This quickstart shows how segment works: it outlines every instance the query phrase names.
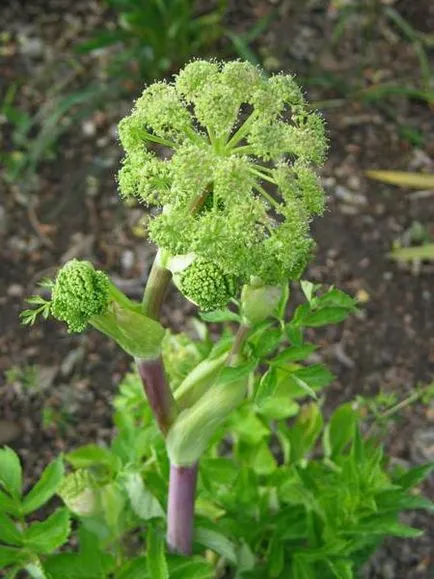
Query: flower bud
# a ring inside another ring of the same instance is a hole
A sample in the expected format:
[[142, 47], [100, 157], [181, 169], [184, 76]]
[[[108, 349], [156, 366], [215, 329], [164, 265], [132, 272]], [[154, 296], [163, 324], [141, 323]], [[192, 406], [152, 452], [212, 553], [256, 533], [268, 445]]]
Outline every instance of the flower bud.
[[275, 313], [282, 296], [282, 288], [279, 286], [263, 285], [253, 281], [253, 283], [243, 286], [241, 297], [241, 314], [243, 322], [246, 326], [251, 326], [261, 322]]

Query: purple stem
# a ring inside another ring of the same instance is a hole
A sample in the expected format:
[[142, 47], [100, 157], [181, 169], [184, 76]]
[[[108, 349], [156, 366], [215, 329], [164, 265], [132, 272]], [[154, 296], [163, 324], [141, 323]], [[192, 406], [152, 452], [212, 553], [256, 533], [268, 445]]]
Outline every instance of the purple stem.
[[171, 464], [170, 469], [170, 476], [167, 521], [168, 521], [167, 536], [167, 541], [169, 549], [173, 552], [183, 555], [190, 555], [192, 551], [192, 543], [194, 519], [194, 507], [198, 466], [196, 462], [194, 465], [186, 467], [178, 466]]
[[149, 404], [160, 428], [165, 437], [177, 415], [176, 404], [171, 390], [167, 382], [161, 357], [156, 359], [148, 360], [136, 359], [138, 371], [142, 381]]

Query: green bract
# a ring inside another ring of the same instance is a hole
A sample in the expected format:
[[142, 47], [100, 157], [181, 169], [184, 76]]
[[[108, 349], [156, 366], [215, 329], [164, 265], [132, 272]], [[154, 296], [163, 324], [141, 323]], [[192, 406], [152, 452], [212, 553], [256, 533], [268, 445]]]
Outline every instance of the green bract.
[[246, 281], [254, 274], [269, 285], [298, 277], [310, 256], [312, 243], [308, 228], [312, 217], [324, 211], [325, 196], [317, 177], [316, 167], [323, 162], [327, 146], [322, 118], [307, 107], [301, 91], [291, 76], [280, 74], [267, 79], [256, 66], [239, 61], [223, 63], [196, 60], [186, 65], [172, 83], [157, 83], [146, 88], [130, 115], [119, 124], [119, 135], [126, 154], [119, 176], [120, 192], [125, 196], [133, 195], [152, 207], [163, 209], [150, 220], [149, 233], [154, 242], [174, 255], [193, 253], [220, 268], [224, 273]]

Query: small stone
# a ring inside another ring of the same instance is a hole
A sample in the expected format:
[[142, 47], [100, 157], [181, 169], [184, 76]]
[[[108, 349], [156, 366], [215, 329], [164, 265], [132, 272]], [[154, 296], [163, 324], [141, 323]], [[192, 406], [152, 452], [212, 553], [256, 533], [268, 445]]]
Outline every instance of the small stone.
[[135, 256], [133, 251], [128, 249], [122, 253], [121, 258], [121, 265], [124, 272], [125, 273], [126, 273], [130, 272], [133, 267], [135, 263]]
[[11, 284], [8, 289], [7, 292], [10, 297], [21, 297], [24, 293], [24, 288], [19, 284]]
[[360, 303], [364, 304], [370, 301], [371, 297], [369, 293], [365, 290], [366, 289], [361, 288], [356, 292], [356, 298]]

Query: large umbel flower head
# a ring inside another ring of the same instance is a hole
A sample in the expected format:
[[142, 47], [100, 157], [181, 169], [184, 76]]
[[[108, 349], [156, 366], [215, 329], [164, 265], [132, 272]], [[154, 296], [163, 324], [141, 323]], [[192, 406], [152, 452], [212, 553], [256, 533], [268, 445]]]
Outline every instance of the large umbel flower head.
[[[267, 284], [276, 284], [299, 277], [310, 255], [312, 243], [308, 228], [312, 217], [323, 212], [326, 199], [315, 171], [323, 161], [326, 150], [326, 139], [322, 118], [306, 106], [302, 93], [292, 76], [281, 74], [266, 79], [257, 67], [242, 61], [222, 63], [197, 60], [186, 65], [171, 83], [158, 82], [148, 87], [137, 101], [131, 115], [123, 119], [119, 126], [119, 135], [126, 154], [119, 175], [119, 186], [122, 195], [136, 197], [157, 210], [149, 225], [150, 238], [159, 246], [174, 255], [191, 253], [213, 264], [226, 274], [245, 282], [254, 276]], [[155, 151], [155, 143], [165, 147], [159, 151]]]

